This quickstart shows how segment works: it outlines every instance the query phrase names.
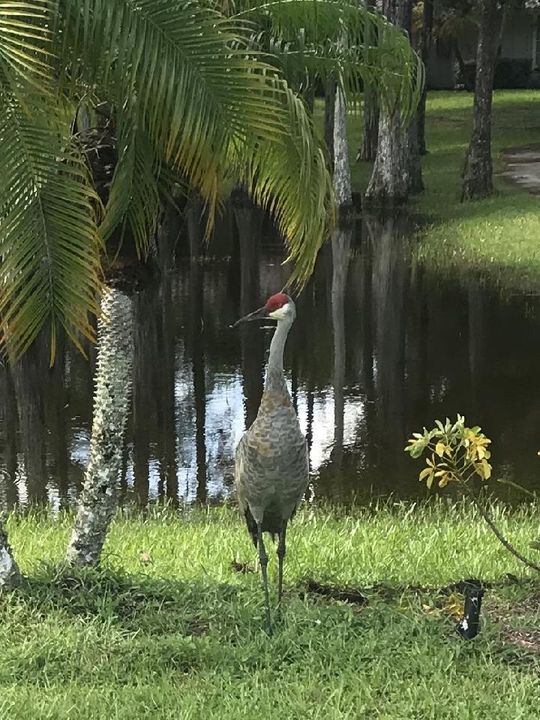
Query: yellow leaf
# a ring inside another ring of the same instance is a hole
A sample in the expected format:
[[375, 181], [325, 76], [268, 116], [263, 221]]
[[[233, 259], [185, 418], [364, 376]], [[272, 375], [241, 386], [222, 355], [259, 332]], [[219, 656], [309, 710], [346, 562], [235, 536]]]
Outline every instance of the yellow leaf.
[[435, 450], [436, 454], [440, 457], [442, 457], [443, 456], [446, 449], [446, 447], [444, 443], [439, 441], [436, 445]]

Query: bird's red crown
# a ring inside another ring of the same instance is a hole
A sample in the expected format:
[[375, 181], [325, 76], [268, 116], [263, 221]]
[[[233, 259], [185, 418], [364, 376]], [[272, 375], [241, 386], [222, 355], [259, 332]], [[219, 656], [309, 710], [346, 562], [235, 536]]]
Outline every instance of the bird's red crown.
[[280, 308], [289, 303], [290, 299], [286, 294], [282, 293], [278, 293], [271, 296], [267, 301], [265, 307], [268, 312], [272, 312]]

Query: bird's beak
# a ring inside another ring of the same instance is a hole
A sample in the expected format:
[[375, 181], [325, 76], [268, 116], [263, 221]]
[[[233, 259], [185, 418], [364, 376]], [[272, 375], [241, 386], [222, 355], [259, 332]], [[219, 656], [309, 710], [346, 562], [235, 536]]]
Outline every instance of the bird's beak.
[[252, 312], [237, 320], [231, 327], [233, 328], [244, 322], [248, 322], [260, 319], [267, 318], [268, 314], [265, 306], [264, 306]]

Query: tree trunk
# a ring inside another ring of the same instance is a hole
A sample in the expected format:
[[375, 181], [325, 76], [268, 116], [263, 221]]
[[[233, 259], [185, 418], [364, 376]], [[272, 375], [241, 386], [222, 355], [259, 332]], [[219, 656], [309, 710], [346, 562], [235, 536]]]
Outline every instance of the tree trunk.
[[328, 150], [328, 155], [331, 166], [329, 170], [333, 170], [334, 147], [333, 149], [334, 135], [334, 120], [335, 114], [334, 110], [335, 104], [336, 89], [337, 85], [335, 81], [329, 81], [325, 89], [325, 114], [324, 137], [326, 146]]
[[357, 160], [371, 162], [375, 160], [377, 151], [379, 123], [379, 107], [377, 97], [375, 93], [366, 88], [364, 92], [364, 119], [362, 143], [361, 147], [358, 153]]
[[422, 174], [421, 157], [420, 148], [418, 142], [418, 136], [419, 118], [417, 113], [411, 121], [407, 129], [407, 155], [408, 169], [407, 173], [408, 177], [408, 187], [409, 193], [413, 195], [423, 192], [424, 186]]
[[90, 565], [98, 563], [109, 525], [116, 509], [117, 493], [117, 482], [121, 472], [124, 429], [126, 424], [132, 380], [133, 350], [133, 318], [132, 301], [127, 295], [113, 288], [106, 288], [102, 299], [101, 313], [98, 323], [98, 353], [95, 386], [93, 421], [89, 463], [85, 475], [85, 480], [73, 531], [67, 551], [67, 562], [71, 564]]
[[385, 111], [381, 112], [379, 123], [377, 153], [372, 175], [366, 193], [365, 200], [368, 205], [391, 206], [404, 204], [408, 198], [408, 178], [406, 158], [406, 144], [399, 111], [396, 110], [392, 116]]
[[493, 191], [492, 174], [491, 141], [492, 99], [496, 56], [502, 19], [502, 11], [493, 0], [479, 0], [480, 12], [480, 22], [476, 66], [476, 75], [474, 105], [473, 132], [466, 157], [463, 179], [462, 200], [477, 199], [491, 195]]
[[[409, 194], [418, 194], [424, 190], [421, 162], [420, 148], [418, 140], [418, 133], [419, 119], [417, 110], [410, 122], [406, 125], [404, 129], [406, 133], [406, 152], [408, 190]], [[402, 25], [412, 39], [412, 16], [413, 0], [404, 0], [401, 19]], [[422, 49], [419, 47], [414, 48], [418, 51]]]
[[334, 185], [338, 210], [340, 219], [349, 218], [352, 212], [352, 192], [347, 131], [346, 100], [341, 88], [337, 87], [335, 92], [334, 107], [333, 140], [333, 159]]
[[[403, 204], [407, 201], [410, 187], [409, 173], [410, 169], [409, 157], [409, 129], [404, 127], [399, 111], [395, 109], [392, 114], [381, 108], [379, 123], [377, 154], [371, 178], [366, 193], [365, 200], [369, 205], [386, 206], [397, 206]], [[411, 23], [412, 0], [384, 0], [382, 10], [387, 19], [395, 25], [409, 30]]]
[[[423, 22], [421, 38], [420, 55], [426, 69], [428, 64], [431, 50], [434, 10], [434, 0], [424, 0], [423, 7]], [[427, 84], [424, 86], [417, 112], [417, 133], [418, 151], [420, 155], [425, 155], [427, 151], [425, 135], [425, 120], [427, 92]]]
[[6, 587], [12, 587], [18, 583], [20, 579], [20, 575], [19, 570], [13, 556], [8, 540], [6, 532], [1, 521], [0, 522], [0, 591]]
[[[375, 92], [367, 86], [365, 86], [363, 96], [364, 103], [362, 144], [358, 152], [357, 160], [367, 161], [371, 162], [375, 160], [377, 149], [378, 134], [379, 114], [379, 108], [377, 96]], [[376, 5], [375, 0], [368, 0], [367, 4], [368, 10], [373, 10]]]

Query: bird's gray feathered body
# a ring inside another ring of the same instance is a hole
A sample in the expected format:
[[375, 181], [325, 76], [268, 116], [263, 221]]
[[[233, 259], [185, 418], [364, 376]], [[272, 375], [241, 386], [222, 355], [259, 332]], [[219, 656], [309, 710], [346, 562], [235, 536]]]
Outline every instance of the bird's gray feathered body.
[[272, 535], [280, 533], [294, 513], [304, 494], [308, 483], [308, 459], [306, 442], [301, 430], [286, 384], [283, 371], [283, 350], [291, 323], [279, 323], [272, 341], [264, 391], [256, 420], [243, 436], [236, 450], [235, 481], [238, 501], [255, 544], [257, 544], [257, 524]]

